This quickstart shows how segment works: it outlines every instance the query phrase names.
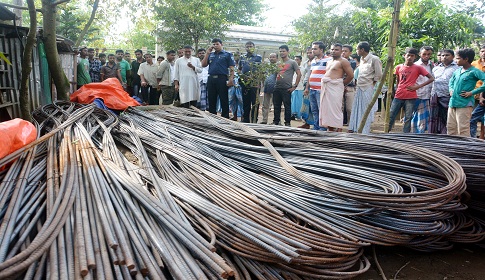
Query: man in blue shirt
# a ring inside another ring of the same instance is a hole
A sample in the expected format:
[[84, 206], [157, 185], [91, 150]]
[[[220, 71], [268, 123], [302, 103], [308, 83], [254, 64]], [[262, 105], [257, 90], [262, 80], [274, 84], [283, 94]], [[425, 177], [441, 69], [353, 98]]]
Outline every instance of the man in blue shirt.
[[[209, 66], [207, 86], [209, 106], [209, 112], [213, 114], [217, 114], [217, 97], [219, 97], [222, 111], [221, 116], [225, 118], [229, 118], [229, 112], [228, 89], [229, 87], [233, 86], [234, 70], [235, 63], [231, 53], [224, 51], [221, 39], [216, 38], [212, 40], [212, 45], [208, 48], [205, 56], [202, 62], [202, 67]], [[227, 77], [229, 72], [229, 78]]]
[[[243, 117], [242, 122], [249, 123], [255, 119], [256, 110], [251, 110], [256, 101], [257, 90], [258, 88], [253, 81], [241, 81], [240, 83], [242, 92], [243, 102]], [[255, 45], [252, 41], [248, 41], [245, 45], [246, 51], [247, 51], [246, 55], [242, 56], [239, 62], [238, 68], [242, 72], [243, 76], [249, 75], [251, 71], [257, 71], [257, 66], [254, 66], [262, 62], [262, 58], [259, 54], [254, 54], [255, 49]]]

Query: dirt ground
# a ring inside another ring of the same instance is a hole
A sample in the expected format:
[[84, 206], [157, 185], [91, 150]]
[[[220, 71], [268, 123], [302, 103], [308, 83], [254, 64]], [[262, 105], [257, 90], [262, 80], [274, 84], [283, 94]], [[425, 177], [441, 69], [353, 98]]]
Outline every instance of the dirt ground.
[[[448, 280], [452, 279], [461, 280], [476, 280], [485, 279], [485, 249], [484, 245], [473, 244], [469, 245], [456, 245], [452, 250], [427, 253], [419, 252], [401, 247], [375, 247], [377, 259], [387, 279], [405, 279]], [[365, 273], [353, 279], [356, 280], [373, 280], [386, 279], [381, 277], [373, 256], [372, 249], [368, 248], [366, 255], [371, 262], [371, 268]]]

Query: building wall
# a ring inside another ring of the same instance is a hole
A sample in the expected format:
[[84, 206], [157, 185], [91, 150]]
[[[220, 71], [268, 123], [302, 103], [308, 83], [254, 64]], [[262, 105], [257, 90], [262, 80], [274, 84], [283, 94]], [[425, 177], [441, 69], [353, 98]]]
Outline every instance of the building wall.
[[[17, 29], [13, 26], [0, 24], [0, 51], [6, 54], [12, 65], [7, 65], [5, 61], [0, 62], [4, 69], [0, 71], [0, 90], [4, 104], [0, 104], [1, 119], [14, 118], [20, 117], [19, 95], [21, 78], [23, 48], [25, 41], [23, 34], [27, 34], [27, 29], [19, 27]], [[29, 95], [31, 102], [31, 111], [37, 108], [41, 105], [40, 96], [40, 76], [38, 54], [36, 49], [33, 50], [33, 64], [30, 76]]]

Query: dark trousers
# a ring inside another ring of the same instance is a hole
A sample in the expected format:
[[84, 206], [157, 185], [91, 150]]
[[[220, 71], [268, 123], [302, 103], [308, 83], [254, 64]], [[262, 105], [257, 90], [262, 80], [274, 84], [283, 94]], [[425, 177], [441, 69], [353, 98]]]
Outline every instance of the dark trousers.
[[175, 97], [175, 86], [170, 86], [162, 85], [161, 88], [162, 101], [162, 105], [172, 105]]
[[250, 123], [254, 118], [254, 116], [255, 112], [251, 112], [252, 105], [254, 105], [256, 101], [257, 88], [255, 87], [247, 87], [243, 84], [241, 83], [242, 96], [243, 102], [243, 119], [242, 121], [246, 123]]
[[474, 109], [470, 120], [470, 135], [472, 138], [476, 138], [477, 134], [477, 122], [483, 122], [483, 120], [485, 113], [485, 106], [481, 106], [479, 103]]
[[157, 90], [157, 87], [147, 86], [145, 87], [141, 87], [141, 93], [142, 99], [144, 102], [148, 102], [149, 105], [159, 105], [159, 100], [160, 94]]
[[291, 92], [288, 91], [288, 89], [275, 88], [273, 94], [274, 116], [274, 123], [279, 125], [280, 121], [281, 111], [281, 107], [282, 103], [283, 103], [285, 110], [284, 114], [285, 124], [289, 124], [291, 121]]
[[189, 106], [193, 106], [196, 107], [197, 105], [197, 100], [192, 100], [194, 101], [187, 102], [180, 105], [180, 107], [189, 108], [191, 107]]
[[225, 118], [229, 118], [229, 106], [228, 93], [227, 80], [227, 76], [223, 75], [218, 75], [217, 78], [210, 76], [208, 77], [207, 86], [209, 106], [209, 112], [213, 114], [217, 114], [217, 97], [219, 97], [222, 111], [221, 116]]

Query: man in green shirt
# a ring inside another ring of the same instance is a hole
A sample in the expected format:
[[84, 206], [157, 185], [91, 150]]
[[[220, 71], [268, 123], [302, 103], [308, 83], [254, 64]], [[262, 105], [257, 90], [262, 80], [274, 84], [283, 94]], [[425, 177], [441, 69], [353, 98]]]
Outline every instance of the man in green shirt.
[[[470, 65], [474, 61], [475, 55], [474, 49], [461, 49], [456, 52], [455, 58], [457, 65], [461, 67], [454, 72], [449, 82], [450, 100], [449, 104], [447, 125], [448, 135], [460, 135], [470, 137], [470, 121], [473, 108], [475, 101], [473, 95], [481, 93], [485, 91], [485, 73]], [[480, 80], [484, 83], [481, 87], [475, 88], [476, 84]]]
[[79, 50], [79, 55], [77, 58], [77, 89], [79, 89], [86, 84], [87, 84], [91, 83], [91, 79], [89, 73], [89, 60], [87, 59], [88, 53], [88, 48], [86, 47], [81, 47]]
[[124, 51], [120, 49], [121, 50], [116, 50], [116, 58], [118, 66], [121, 72], [122, 82], [123, 87], [125, 90], [126, 92], [127, 88], [127, 76], [131, 76], [131, 67], [129, 63], [125, 60], [124, 59]]

